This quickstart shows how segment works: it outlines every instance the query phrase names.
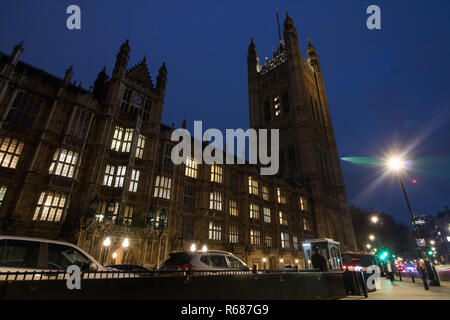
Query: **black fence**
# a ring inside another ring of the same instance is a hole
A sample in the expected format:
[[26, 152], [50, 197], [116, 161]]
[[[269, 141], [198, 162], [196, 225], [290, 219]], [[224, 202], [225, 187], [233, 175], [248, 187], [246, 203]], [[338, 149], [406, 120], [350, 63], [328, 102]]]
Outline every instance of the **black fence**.
[[182, 270], [178, 271], [130, 272], [115, 271], [85, 272], [81, 275], [81, 289], [68, 289], [67, 282], [71, 281], [70, 275], [65, 272], [25, 272], [0, 273], [0, 299], [4, 300], [19, 299], [57, 300], [80, 299], [141, 299], [164, 300], [292, 300], [315, 299], [337, 299], [347, 296], [346, 284], [343, 272], [325, 272], [305, 271], [287, 272], [282, 269], [278, 272], [222, 270], [203, 271], [193, 270]]

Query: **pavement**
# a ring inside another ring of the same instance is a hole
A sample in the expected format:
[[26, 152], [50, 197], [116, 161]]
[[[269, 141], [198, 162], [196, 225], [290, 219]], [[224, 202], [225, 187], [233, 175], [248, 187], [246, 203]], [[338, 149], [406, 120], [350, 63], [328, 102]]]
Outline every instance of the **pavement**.
[[356, 296], [351, 296], [341, 299], [344, 300], [450, 300], [450, 282], [445, 281], [441, 281], [441, 287], [429, 286], [429, 291], [425, 291], [422, 281], [417, 281], [413, 283], [410, 278], [403, 278], [404, 281], [399, 281], [397, 280], [392, 283], [384, 278], [382, 278], [380, 285], [381, 288], [373, 292], [368, 292], [368, 298]]

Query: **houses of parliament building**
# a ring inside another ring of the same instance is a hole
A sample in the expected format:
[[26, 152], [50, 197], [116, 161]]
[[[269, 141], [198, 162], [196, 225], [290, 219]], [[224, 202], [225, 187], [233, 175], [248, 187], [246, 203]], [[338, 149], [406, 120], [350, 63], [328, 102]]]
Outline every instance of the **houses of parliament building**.
[[[73, 69], [67, 69], [63, 78], [58, 78], [19, 60], [24, 48], [23, 43], [17, 44], [9, 55], [0, 53], [0, 234], [62, 239], [75, 243], [106, 264], [125, 263], [156, 267], [172, 252], [188, 250], [193, 245], [232, 252], [250, 265], [261, 267], [264, 257], [268, 268], [281, 268], [280, 263], [304, 266], [302, 240], [318, 238], [329, 238], [339, 241], [343, 250], [355, 250], [356, 246], [338, 154], [318, 55], [312, 44], [308, 43], [306, 60], [302, 57], [297, 32], [291, 18], [286, 14], [282, 39], [278, 49], [264, 65], [260, 65], [256, 47], [252, 38], [247, 55], [250, 128], [280, 129], [280, 171], [274, 176], [261, 176], [257, 165], [241, 164], [201, 164], [189, 157], [185, 164], [174, 165], [171, 159], [173, 125], [167, 126], [161, 123], [168, 73], [164, 62], [153, 81], [145, 59], [129, 68], [129, 40], [121, 44], [111, 76], [102, 70], [89, 91], [72, 83]], [[104, 242], [107, 237], [110, 241], [106, 247]]]

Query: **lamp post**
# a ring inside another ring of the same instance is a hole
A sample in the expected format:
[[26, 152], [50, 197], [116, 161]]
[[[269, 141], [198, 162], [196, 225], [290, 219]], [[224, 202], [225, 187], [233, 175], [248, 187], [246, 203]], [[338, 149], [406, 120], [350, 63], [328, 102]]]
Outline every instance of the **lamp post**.
[[111, 240], [109, 236], [108, 237], [107, 236], [103, 242], [103, 249], [101, 262], [103, 266], [104, 265], [105, 255], [107, 258], [109, 251], [109, 247], [111, 244]]
[[265, 257], [263, 258], [262, 259], [264, 268], [264, 272], [266, 269], [266, 263], [267, 259]]
[[375, 224], [375, 229], [376, 237], [373, 237], [377, 240], [376, 242], [377, 246], [380, 246], [380, 240], [378, 224], [379, 220], [378, 216], [374, 215], [370, 218], [371, 220], [371, 222]]
[[122, 243], [123, 250], [122, 263], [122, 265], [125, 261], [126, 256], [128, 247], [129, 245], [129, 239], [127, 238], [125, 238]]
[[[400, 183], [401, 187], [408, 209], [413, 226], [415, 233], [416, 239], [420, 239], [420, 233], [415, 221], [413, 213], [411, 207], [402, 178], [401, 172], [405, 167], [405, 162], [402, 158], [398, 157], [392, 157], [387, 160], [387, 167], [392, 171], [396, 173]], [[427, 260], [426, 254], [424, 255], [420, 249], [420, 248], [416, 240], [415, 242], [416, 249], [419, 257], [423, 257]], [[423, 282], [425, 290], [429, 290], [427, 281], [422, 269]], [[430, 277], [434, 282], [434, 276], [431, 269], [430, 271]], [[428, 248], [428, 245], [426, 239], [425, 240]]]

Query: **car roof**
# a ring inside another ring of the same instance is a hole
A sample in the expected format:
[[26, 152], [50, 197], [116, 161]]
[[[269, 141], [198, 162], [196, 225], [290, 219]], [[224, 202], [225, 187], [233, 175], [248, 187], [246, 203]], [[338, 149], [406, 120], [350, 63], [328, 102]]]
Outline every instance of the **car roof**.
[[187, 250], [183, 252], [174, 252], [173, 254], [181, 253], [198, 254], [204, 254], [213, 253], [224, 254], [233, 255], [235, 254], [226, 251], [216, 250], [208, 250], [205, 252], [201, 250], [198, 250], [194, 252]]
[[64, 240], [55, 240], [42, 238], [32, 237], [16, 236], [4, 235], [0, 235], [0, 240], [23, 240], [30, 241], [43, 242], [61, 244], [75, 246], [74, 244]]
[[86, 255], [92, 260], [100, 264], [101, 265], [99, 262], [88, 253], [84, 250], [76, 245], [67, 241], [61, 240], [55, 240], [42, 238], [32, 237], [17, 236], [3, 235], [0, 234], [0, 240], [20, 240], [27, 241], [40, 242], [56, 244], [70, 246], [82, 252]]

